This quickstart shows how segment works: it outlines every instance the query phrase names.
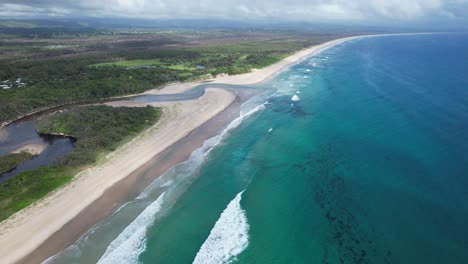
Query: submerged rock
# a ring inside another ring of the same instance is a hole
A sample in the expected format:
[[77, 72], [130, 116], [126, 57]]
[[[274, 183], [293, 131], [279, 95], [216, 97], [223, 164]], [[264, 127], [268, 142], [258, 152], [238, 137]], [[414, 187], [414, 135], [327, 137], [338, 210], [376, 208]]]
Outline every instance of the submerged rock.
[[308, 115], [309, 114], [305, 112], [300, 105], [301, 104], [297, 101], [293, 101], [295, 102], [291, 103], [292, 98], [288, 96], [278, 96], [280, 97], [276, 97], [270, 98], [270, 99], [267, 104], [269, 108], [273, 110], [274, 112], [289, 113], [295, 117]]

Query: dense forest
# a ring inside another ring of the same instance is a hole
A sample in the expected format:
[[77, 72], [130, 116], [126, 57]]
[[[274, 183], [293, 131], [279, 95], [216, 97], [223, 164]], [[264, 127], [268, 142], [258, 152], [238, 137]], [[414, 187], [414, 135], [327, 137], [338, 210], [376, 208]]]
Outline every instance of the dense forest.
[[67, 155], [57, 160], [53, 166], [45, 167], [21, 173], [10, 179], [0, 185], [0, 221], [5, 219], [12, 214], [44, 196], [48, 193], [71, 180], [80, 169], [97, 161], [99, 154], [114, 150], [127, 139], [157, 122], [161, 115], [161, 110], [150, 106], [138, 108], [121, 107], [115, 108], [108, 106], [95, 106], [77, 107], [47, 116], [38, 121], [38, 132], [48, 134], [62, 134], [74, 137], [76, 141], [74, 150]]

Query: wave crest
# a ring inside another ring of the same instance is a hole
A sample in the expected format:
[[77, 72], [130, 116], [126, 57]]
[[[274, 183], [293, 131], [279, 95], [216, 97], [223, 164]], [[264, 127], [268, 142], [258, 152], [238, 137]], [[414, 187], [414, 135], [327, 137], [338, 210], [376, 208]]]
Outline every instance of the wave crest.
[[241, 191], [228, 205], [215, 224], [208, 237], [201, 247], [196, 256], [193, 263], [196, 264], [209, 264], [230, 263], [236, 259], [236, 257], [246, 249], [249, 243], [248, 233], [250, 228], [245, 213], [240, 204], [242, 193]]
[[125, 263], [138, 263], [138, 256], [145, 250], [146, 246], [145, 240], [147, 228], [154, 222], [157, 214], [162, 208], [165, 193], [163, 193], [152, 203], [129, 225], [122, 231], [117, 238], [113, 240], [106, 250], [103, 256], [99, 259], [98, 264]]

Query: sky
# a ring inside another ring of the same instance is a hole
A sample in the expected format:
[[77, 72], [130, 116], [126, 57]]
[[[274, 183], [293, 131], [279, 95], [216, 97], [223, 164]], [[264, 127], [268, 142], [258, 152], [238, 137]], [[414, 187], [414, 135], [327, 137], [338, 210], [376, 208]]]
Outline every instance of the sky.
[[0, 0], [0, 17], [17, 18], [46, 17], [86, 17], [113, 18], [118, 17], [148, 19], [224, 19], [246, 21], [262, 20], [349, 23], [380, 23], [429, 24], [434, 23], [460, 25], [465, 26], [468, 22], [468, 0], [327, 0], [197, 0], [40, 0]]

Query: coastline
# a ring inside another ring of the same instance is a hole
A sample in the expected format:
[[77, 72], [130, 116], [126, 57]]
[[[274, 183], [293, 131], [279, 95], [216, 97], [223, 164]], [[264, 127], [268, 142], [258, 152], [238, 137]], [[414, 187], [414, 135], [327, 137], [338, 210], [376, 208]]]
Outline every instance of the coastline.
[[262, 82], [268, 79], [274, 78], [275, 76], [285, 70], [289, 67], [307, 58], [324, 50], [348, 41], [367, 37], [380, 36], [386, 36], [384, 35], [362, 35], [360, 36], [353, 36], [336, 39], [301, 50], [289, 56], [282, 60], [261, 69], [253, 69], [251, 72], [237, 75], [231, 75], [210, 79], [209, 82], [205, 81], [201, 81], [181, 83], [172, 83], [165, 86], [161, 89], [155, 89], [149, 90], [141, 94], [175, 94], [184, 92], [204, 83], [215, 84], [247, 85], [250, 85]]
[[18, 263], [42, 244], [52, 235], [58, 231], [83, 210], [103, 195], [105, 191], [137, 170], [152, 158], [186, 136], [195, 129], [222, 111], [232, 103], [236, 97], [233, 93], [223, 89], [208, 89], [204, 96], [192, 101], [179, 102], [168, 107], [168, 103], [154, 104], [165, 108], [162, 120], [139, 136], [107, 156], [106, 160], [97, 165], [85, 170], [78, 174], [72, 182], [50, 194], [40, 201], [20, 211], [0, 224], [0, 253], [3, 263]]
[[[224, 89], [218, 89], [208, 88], [203, 96], [195, 100], [179, 102], [161, 103], [152, 104], [164, 107], [164, 117], [154, 126], [133, 140], [107, 156], [105, 161], [82, 172], [69, 184], [50, 194], [45, 198], [33, 205], [22, 210], [0, 224], [0, 254], [6, 263], [28, 262], [28, 256], [47, 241], [50, 237], [64, 228], [90, 205], [96, 202], [103, 194], [139, 171], [154, 157], [187, 136], [194, 130], [221, 113], [236, 100], [236, 96], [231, 92]], [[244, 74], [216, 78], [209, 83], [215, 84], [219, 83], [243, 85], [257, 83], [273, 77], [284, 69], [312, 55], [332, 46], [354, 39], [361, 38], [367, 36], [357, 36], [338, 39], [328, 42], [298, 52], [281, 61], [259, 70]], [[146, 94], [166, 94], [183, 92], [201, 84], [201, 82], [191, 82], [193, 83], [171, 84], [166, 86], [162, 89], [146, 91]], [[76, 235], [67, 239], [72, 240]], [[96, 222], [100, 219], [91, 219]]]

